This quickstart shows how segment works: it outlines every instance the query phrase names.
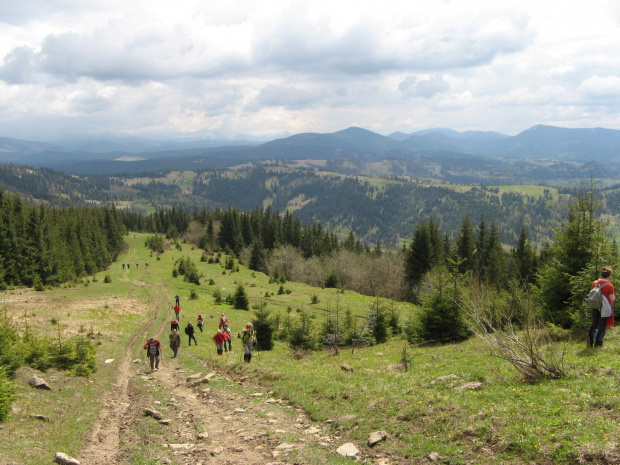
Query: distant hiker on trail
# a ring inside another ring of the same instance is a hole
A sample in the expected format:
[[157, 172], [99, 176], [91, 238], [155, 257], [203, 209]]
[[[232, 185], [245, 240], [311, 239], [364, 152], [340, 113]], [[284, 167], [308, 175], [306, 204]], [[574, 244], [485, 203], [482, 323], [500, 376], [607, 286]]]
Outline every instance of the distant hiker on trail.
[[175, 295], [175, 305], [179, 306], [180, 304], [180, 297], [177, 293], [177, 295]]
[[224, 348], [227, 353], [228, 351], [232, 352], [232, 336], [231, 331], [229, 327], [226, 327], [225, 331], [222, 332], [225, 334], [225, 337]]
[[136, 263], [136, 267], [138, 270], [139, 266], [139, 263]]
[[170, 330], [172, 331], [176, 329], [178, 331], [180, 330], [180, 326], [179, 325], [178, 320], [175, 319], [171, 321], [171, 325]]
[[174, 357], [177, 357], [179, 348], [180, 348], [181, 344], [181, 337], [177, 330], [175, 329], [174, 328], [169, 336], [170, 342], [170, 347], [173, 351], [174, 355]]
[[128, 270], [130, 269], [130, 263], [126, 263], [128, 264], [126, 265]]
[[144, 347], [148, 356], [150, 365], [151, 371], [158, 369], [159, 364], [161, 347], [161, 343], [152, 336], [146, 343]]
[[200, 332], [203, 332], [204, 323], [203, 318], [199, 313], [197, 321], [197, 325], [200, 330]]
[[214, 335], [213, 340], [215, 342], [216, 346], [217, 354], [221, 356], [223, 353], [223, 345], [225, 341], [225, 337], [224, 334], [221, 329], [218, 329], [216, 334]]
[[186, 327], [185, 328], [185, 332], [187, 336], [188, 334], [189, 340], [189, 344], [187, 345], [191, 346], [192, 339], [195, 343], [195, 345], [198, 345], [197, 341], [194, 334], [195, 330], [193, 324], [189, 321]]
[[175, 305], [174, 310], [176, 317], [177, 320], [180, 320], [180, 305], [176, 304], [178, 305]]
[[149, 264], [147, 263], [145, 263], [145, 266], [148, 273], [148, 270]]
[[242, 332], [238, 334], [238, 338], [241, 338], [244, 350], [244, 360], [246, 363], [250, 363], [252, 356], [252, 347], [256, 340], [256, 333], [253, 329], [252, 323], [248, 322]]
[[228, 320], [225, 316], [224, 313], [221, 313], [221, 316], [219, 320], [219, 328], [223, 330], [228, 327]]
[[122, 268], [124, 271], [125, 267], [125, 263], [122, 263]]
[[592, 282], [592, 289], [598, 286], [602, 295], [602, 301], [599, 309], [591, 309], [591, 324], [588, 331], [587, 347], [599, 347], [603, 346], [603, 342], [607, 327], [614, 326], [614, 320], [613, 303], [615, 300], [615, 290], [613, 285], [609, 279], [612, 273], [612, 269], [606, 265], [600, 268], [600, 274], [601, 278]]

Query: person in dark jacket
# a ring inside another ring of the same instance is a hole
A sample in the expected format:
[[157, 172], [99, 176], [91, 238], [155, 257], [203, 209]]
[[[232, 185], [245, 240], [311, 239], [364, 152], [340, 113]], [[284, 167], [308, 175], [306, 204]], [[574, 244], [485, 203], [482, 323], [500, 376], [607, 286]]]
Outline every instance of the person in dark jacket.
[[195, 345], [198, 345], [197, 341], [194, 334], [195, 330], [194, 325], [190, 322], [189, 321], [186, 327], [185, 328], [185, 332], [187, 336], [188, 334], [189, 340], [189, 344], [187, 345], [191, 346], [192, 339], [194, 341]]

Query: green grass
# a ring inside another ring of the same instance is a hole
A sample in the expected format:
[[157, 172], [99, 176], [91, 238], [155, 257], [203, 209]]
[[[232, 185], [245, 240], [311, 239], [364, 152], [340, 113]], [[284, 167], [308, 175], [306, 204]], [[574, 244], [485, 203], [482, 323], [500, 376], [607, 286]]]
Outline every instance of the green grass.
[[[620, 341], [614, 329], [610, 330], [603, 350], [586, 350], [581, 342], [566, 344], [567, 378], [527, 385], [507, 362], [491, 357], [486, 346], [475, 338], [460, 344], [431, 347], [408, 347], [411, 365], [407, 372], [389, 370], [390, 365], [400, 362], [404, 341], [396, 338], [385, 344], [359, 349], [342, 349], [337, 356], [323, 350], [299, 359], [293, 357], [285, 344], [277, 341], [273, 351], [255, 353], [251, 364], [242, 363], [240, 342], [233, 336], [233, 353], [218, 358], [212, 340], [220, 312], [227, 313], [234, 336], [254, 314], [213, 303], [213, 290], [220, 289], [224, 295], [233, 293], [238, 282], [245, 285], [252, 305], [266, 302], [268, 309], [284, 318], [291, 306], [291, 318], [298, 318], [298, 307], [311, 312], [317, 328], [327, 311], [350, 309], [355, 315], [364, 316], [374, 299], [347, 291], [343, 295], [332, 289], [319, 289], [296, 283], [285, 283], [291, 294], [277, 295], [279, 283], [269, 284], [269, 277], [240, 267], [238, 272], [222, 274], [222, 265], [200, 262], [201, 252], [184, 243], [180, 251], [172, 247], [158, 259], [143, 246], [146, 235], [128, 235], [129, 250], [118, 259], [133, 266], [125, 271], [118, 262], [96, 276], [97, 281], [41, 292], [19, 289], [5, 293], [8, 311], [21, 325], [27, 323], [35, 330], [55, 338], [59, 327], [49, 322], [56, 318], [63, 338], [78, 333], [80, 329], [97, 333], [98, 372], [89, 380], [51, 371], [42, 376], [61, 389], [47, 392], [33, 391], [26, 384], [33, 371], [26, 366], [18, 372], [18, 411], [4, 423], [2, 433], [12, 441], [0, 441], [0, 461], [19, 461], [27, 450], [33, 465], [50, 463], [50, 451], [61, 450], [69, 454], [80, 451], [97, 412], [102, 393], [112, 388], [115, 366], [102, 363], [107, 358], [120, 359], [131, 336], [156, 312], [156, 327], [164, 327], [160, 339], [166, 339], [175, 293], [181, 296], [181, 325], [203, 314], [206, 331], [195, 333], [200, 345], [189, 348], [184, 333], [180, 357], [173, 361], [164, 342], [164, 363], [178, 365], [192, 371], [228, 370], [233, 376], [248, 376], [251, 384], [304, 409], [315, 421], [333, 420], [333, 429], [363, 448], [371, 431], [386, 430], [390, 439], [376, 446], [372, 453], [390, 454], [416, 464], [435, 451], [452, 464], [479, 463], [542, 463], [569, 464], [597, 456], [609, 462], [620, 439], [620, 395], [618, 391], [620, 367]], [[171, 277], [175, 260], [189, 255], [205, 276], [199, 286]], [[350, 463], [336, 456], [325, 462], [325, 451], [318, 447], [301, 451], [300, 462], [314, 456], [317, 463]], [[136, 445], [133, 463], [150, 463], [154, 458], [148, 450]], [[243, 387], [216, 378], [211, 387], [242, 391]], [[397, 303], [402, 324], [415, 309], [412, 305]], [[475, 391], [455, 389], [467, 381], [481, 381], [482, 389]], [[27, 418], [31, 412], [53, 418], [53, 426]], [[452, 374], [459, 376], [457, 381], [439, 382], [437, 378]], [[137, 344], [131, 357], [142, 358], [142, 348]], [[340, 370], [343, 362], [353, 366], [353, 373]], [[198, 300], [188, 300], [192, 289], [199, 294]], [[113, 280], [108, 285], [102, 280], [108, 272]], [[342, 421], [343, 415], [355, 415], [353, 421]], [[309, 304], [315, 293], [319, 298], [319, 304]], [[10, 304], [15, 297], [21, 299], [21, 305]], [[215, 279], [215, 285], [207, 285], [208, 278]], [[141, 434], [149, 435], [148, 423]], [[153, 391], [155, 398], [163, 394]]]

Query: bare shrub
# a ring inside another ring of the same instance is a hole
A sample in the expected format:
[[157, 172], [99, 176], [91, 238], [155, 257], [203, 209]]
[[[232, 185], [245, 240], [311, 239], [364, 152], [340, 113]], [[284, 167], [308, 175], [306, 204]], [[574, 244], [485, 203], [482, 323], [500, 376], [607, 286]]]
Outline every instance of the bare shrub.
[[517, 284], [512, 285], [510, 292], [500, 293], [494, 288], [488, 285], [472, 283], [463, 297], [461, 304], [463, 310], [467, 316], [470, 329], [490, 347], [492, 355], [510, 362], [528, 381], [536, 381], [546, 378], [556, 379], [565, 376], [565, 365], [564, 358], [566, 350], [565, 344], [557, 341], [556, 334], [540, 320], [535, 312], [531, 295]]

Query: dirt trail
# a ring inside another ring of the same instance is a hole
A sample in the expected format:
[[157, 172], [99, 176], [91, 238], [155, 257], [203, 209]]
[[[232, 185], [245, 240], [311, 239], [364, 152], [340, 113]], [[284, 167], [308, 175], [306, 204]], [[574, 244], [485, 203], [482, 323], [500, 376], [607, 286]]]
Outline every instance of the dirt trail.
[[[212, 463], [232, 465], [259, 464], [323, 463], [319, 460], [307, 461], [302, 458], [307, 450], [334, 451], [340, 444], [328, 424], [312, 424], [302, 411], [286, 405], [280, 399], [273, 399], [265, 389], [248, 384], [243, 378], [234, 380], [223, 374], [215, 374], [216, 383], [204, 383], [194, 386], [195, 380], [187, 380], [192, 375], [181, 367], [180, 360], [166, 357], [159, 369], [151, 373], [145, 360], [133, 361], [132, 356], [143, 343], [145, 334], [166, 334], [167, 319], [161, 319], [162, 308], [167, 309], [170, 303], [159, 297], [156, 303], [158, 309], [131, 340], [119, 365], [113, 390], [107, 393], [86, 448], [77, 458], [84, 464], [98, 465], [142, 463], [134, 456], [140, 449], [137, 445], [146, 445], [159, 463], [202, 465]], [[166, 425], [144, 414], [145, 407], [156, 410], [171, 422]], [[192, 357], [191, 347], [183, 346], [179, 357]], [[205, 366], [203, 376], [210, 372]], [[235, 351], [227, 356], [239, 355]], [[163, 343], [166, 356], [169, 352]], [[240, 385], [242, 389], [231, 389]]]

